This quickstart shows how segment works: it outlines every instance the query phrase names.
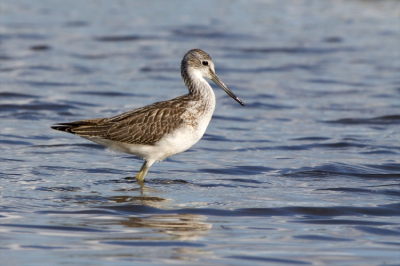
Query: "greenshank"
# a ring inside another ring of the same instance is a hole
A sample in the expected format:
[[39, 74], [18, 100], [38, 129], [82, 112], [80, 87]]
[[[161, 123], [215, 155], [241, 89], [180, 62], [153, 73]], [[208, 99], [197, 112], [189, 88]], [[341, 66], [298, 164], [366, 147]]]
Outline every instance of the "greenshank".
[[185, 84], [188, 88], [189, 93], [167, 101], [158, 102], [111, 117], [84, 120], [67, 123], [59, 123], [50, 127], [56, 130], [62, 131], [76, 135], [115, 150], [138, 156], [145, 160], [136, 177], [139, 183], [143, 183], [147, 172], [154, 162], [161, 161], [171, 156], [185, 151], [199, 141], [204, 134], [214, 112], [216, 101], [214, 91], [205, 78], [210, 79], [220, 87], [231, 97], [244, 107], [244, 104], [222, 81], [216, 74], [213, 61], [207, 53], [199, 49], [193, 49], [186, 53], [181, 63], [181, 74]]

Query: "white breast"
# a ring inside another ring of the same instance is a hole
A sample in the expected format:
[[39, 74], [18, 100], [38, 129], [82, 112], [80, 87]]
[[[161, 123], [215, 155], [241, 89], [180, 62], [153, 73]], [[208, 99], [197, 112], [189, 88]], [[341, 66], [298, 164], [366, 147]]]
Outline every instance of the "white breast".
[[215, 107], [215, 95], [211, 88], [210, 89], [211, 94], [207, 98], [207, 103], [201, 102], [194, 102], [193, 105], [188, 107], [183, 117], [184, 123], [170, 134], [164, 137], [155, 145], [160, 150], [157, 161], [164, 160], [164, 159], [187, 150], [195, 144], [201, 139], [205, 132], [212, 117]]

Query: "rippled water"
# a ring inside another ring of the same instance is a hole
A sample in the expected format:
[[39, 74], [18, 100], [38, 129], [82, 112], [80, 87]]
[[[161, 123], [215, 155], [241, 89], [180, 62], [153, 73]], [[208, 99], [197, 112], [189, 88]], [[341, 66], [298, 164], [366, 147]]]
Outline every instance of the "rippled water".
[[[0, 181], [1, 223], [0, 258], [5, 265], [157, 265], [161, 264], [222, 265], [400, 265], [400, 251], [400, 100], [399, 1], [182, 1], [164, 2], [111, 1], [39, 1], [3, 0], [1, 4], [0, 75]], [[141, 188], [133, 179], [143, 162], [132, 156], [112, 152], [78, 137], [50, 130], [52, 123], [109, 116], [148, 104], [182, 95], [187, 91], [180, 77], [180, 62], [186, 51], [193, 48], [202, 48], [213, 57], [218, 75], [247, 105], [242, 108], [217, 87], [217, 110], [203, 139], [188, 151], [153, 166]]]

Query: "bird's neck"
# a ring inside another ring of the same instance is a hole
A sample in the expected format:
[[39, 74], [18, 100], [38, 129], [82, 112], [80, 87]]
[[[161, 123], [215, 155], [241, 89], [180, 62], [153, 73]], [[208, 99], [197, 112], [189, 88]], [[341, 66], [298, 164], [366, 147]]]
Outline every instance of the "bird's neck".
[[212, 88], [210, 85], [201, 74], [201, 73], [197, 71], [183, 70], [182, 72], [182, 76], [183, 80], [189, 91], [189, 95], [192, 95], [193, 97], [206, 98], [212, 97], [215, 98], [215, 96]]
[[193, 75], [188, 81], [188, 82], [185, 81], [186, 86], [188, 87], [189, 93], [192, 97], [198, 101], [204, 101], [207, 105], [211, 105], [215, 106], [215, 95], [213, 90], [209, 83], [202, 76], [198, 75]]

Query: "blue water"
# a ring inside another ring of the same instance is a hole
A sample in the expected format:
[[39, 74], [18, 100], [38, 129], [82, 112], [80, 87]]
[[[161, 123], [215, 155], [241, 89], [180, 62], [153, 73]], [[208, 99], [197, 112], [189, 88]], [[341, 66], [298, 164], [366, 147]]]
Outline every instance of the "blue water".
[[[5, 265], [262, 265], [400, 265], [400, 50], [400, 1], [145, 1], [38, 1], [2, 0], [0, 7], [0, 259]], [[113, 152], [76, 136], [49, 129], [53, 123], [110, 116], [157, 101], [166, 100], [187, 93], [180, 75], [180, 62], [187, 51], [199, 47], [209, 53], [215, 62], [217, 74], [246, 105], [242, 107], [213, 84], [217, 97], [216, 111], [203, 139], [189, 150], [152, 166], [142, 188], [133, 179], [142, 164], [141, 160], [133, 156]]]

